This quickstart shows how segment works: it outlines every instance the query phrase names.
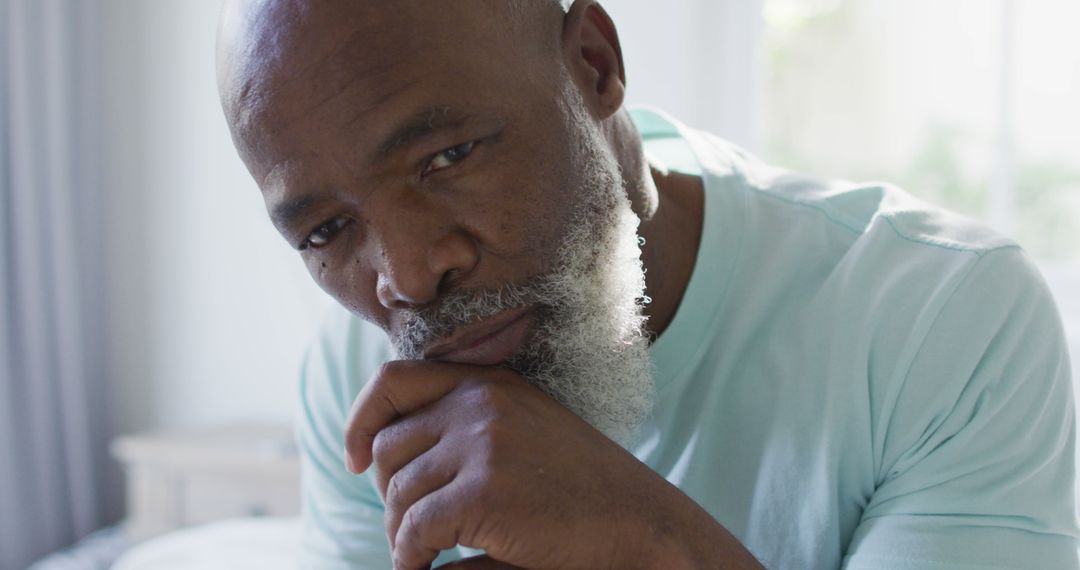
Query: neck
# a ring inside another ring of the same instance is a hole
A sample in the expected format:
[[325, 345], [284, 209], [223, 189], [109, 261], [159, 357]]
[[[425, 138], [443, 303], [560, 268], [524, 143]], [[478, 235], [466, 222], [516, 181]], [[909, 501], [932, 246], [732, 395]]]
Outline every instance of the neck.
[[671, 172], [651, 165], [648, 171], [656, 191], [656, 207], [652, 215], [642, 221], [639, 232], [646, 240], [642, 250], [643, 265], [646, 269], [646, 294], [652, 299], [643, 311], [648, 318], [647, 330], [658, 337], [672, 322], [684, 295], [693, 271], [700, 243], [703, 221], [704, 189], [701, 177]]
[[641, 220], [638, 233], [646, 240], [642, 250], [643, 265], [646, 269], [646, 293], [652, 301], [644, 308], [648, 331], [657, 337], [664, 332], [673, 319], [681, 302], [692, 274], [700, 242], [703, 220], [704, 188], [700, 177], [671, 172], [661, 166], [649, 164], [643, 149], [641, 137], [627, 112], [623, 111], [601, 126], [612, 146], [624, 173], [635, 173], [627, 182], [626, 189], [633, 208]]

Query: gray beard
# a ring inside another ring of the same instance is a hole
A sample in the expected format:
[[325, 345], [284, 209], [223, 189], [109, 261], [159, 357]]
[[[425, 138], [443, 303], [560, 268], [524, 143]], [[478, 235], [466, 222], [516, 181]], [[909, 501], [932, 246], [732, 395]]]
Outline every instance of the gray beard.
[[616, 161], [598, 140], [599, 134], [587, 129], [580, 145], [587, 151], [583, 165], [587, 182], [579, 192], [564, 241], [555, 256], [554, 270], [522, 283], [507, 284], [498, 288], [451, 291], [437, 305], [410, 312], [391, 340], [399, 359], [419, 359], [430, 344], [451, 334], [456, 328], [513, 309], [528, 306], [536, 308], [536, 329], [530, 343], [504, 364], [610, 438], [627, 447], [653, 406], [653, 384], [642, 302], [645, 284], [637, 233], [638, 219], [630, 207]]

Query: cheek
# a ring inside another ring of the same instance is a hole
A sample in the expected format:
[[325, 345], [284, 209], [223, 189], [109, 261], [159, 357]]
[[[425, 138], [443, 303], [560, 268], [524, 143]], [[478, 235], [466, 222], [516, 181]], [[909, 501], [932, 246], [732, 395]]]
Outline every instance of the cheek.
[[544, 272], [548, 267], [559, 244], [558, 236], [565, 230], [556, 212], [550, 211], [553, 205], [521, 193], [494, 192], [482, 204], [478, 203], [471, 209], [462, 204], [458, 205], [462, 227], [473, 237], [480, 251], [480, 267], [484, 282], [519, 278]]
[[484, 252], [495, 258], [511, 262], [521, 269], [514, 273], [538, 273], [548, 269], [567, 229], [567, 223], [573, 202], [572, 185], [567, 182], [565, 171], [551, 167], [551, 161], [533, 162], [527, 170], [516, 166], [524, 163], [520, 161], [515, 164], [503, 164], [490, 179], [479, 181], [477, 186], [486, 190], [454, 193], [455, 199], [443, 205], [458, 211], [458, 217], [476, 238]]
[[354, 314], [370, 322], [381, 325], [385, 322], [386, 317], [385, 312], [376, 295], [376, 277], [373, 271], [364, 270], [361, 261], [354, 257], [344, 256], [340, 259], [329, 256], [313, 255], [305, 258], [305, 264], [315, 283], [341, 305]]
[[533, 256], [544, 263], [543, 270], [548, 270], [569, 229], [567, 225], [572, 211], [573, 200], [566, 187], [559, 184], [554, 185], [538, 185], [529, 192], [525, 200], [519, 200], [508, 205], [504, 212], [505, 217], [502, 226], [504, 230], [518, 236], [526, 255]]
[[528, 208], [513, 213], [514, 222], [507, 224], [508, 230], [519, 232], [521, 241], [524, 245], [525, 254], [535, 258], [543, 263], [541, 270], [548, 270], [555, 257], [555, 253], [561, 244], [566, 230], [564, 219], [558, 203], [548, 203], [538, 200], [530, 203]]

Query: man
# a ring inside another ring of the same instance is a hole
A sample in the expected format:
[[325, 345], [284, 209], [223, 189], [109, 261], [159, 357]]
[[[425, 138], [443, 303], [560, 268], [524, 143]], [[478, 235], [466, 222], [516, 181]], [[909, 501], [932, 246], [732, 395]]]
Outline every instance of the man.
[[305, 566], [320, 568], [424, 568], [482, 550], [487, 556], [456, 563], [462, 568], [1077, 568], [1072, 392], [1061, 326], [1047, 289], [1017, 245], [971, 222], [928, 207], [890, 186], [825, 183], [770, 169], [730, 145], [656, 112], [624, 110], [625, 73], [615, 26], [595, 0], [577, 0], [566, 10], [552, 0], [394, 1], [247, 0], [228, 6], [221, 30], [219, 76], [223, 105], [237, 148], [264, 195], [273, 223], [301, 255], [315, 280], [355, 316], [332, 318], [305, 363], [299, 436], [304, 466]]

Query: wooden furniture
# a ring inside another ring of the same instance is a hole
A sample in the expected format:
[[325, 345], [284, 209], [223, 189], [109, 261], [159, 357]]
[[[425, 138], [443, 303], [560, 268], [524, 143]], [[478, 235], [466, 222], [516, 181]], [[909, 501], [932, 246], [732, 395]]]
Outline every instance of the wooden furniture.
[[231, 518], [257, 516], [297, 516], [299, 512], [299, 463], [290, 427], [286, 426], [262, 425], [236, 425], [228, 427], [190, 432], [123, 436], [113, 442], [111, 452], [124, 466], [127, 478], [128, 530], [134, 540], [140, 540], [183, 527]]

